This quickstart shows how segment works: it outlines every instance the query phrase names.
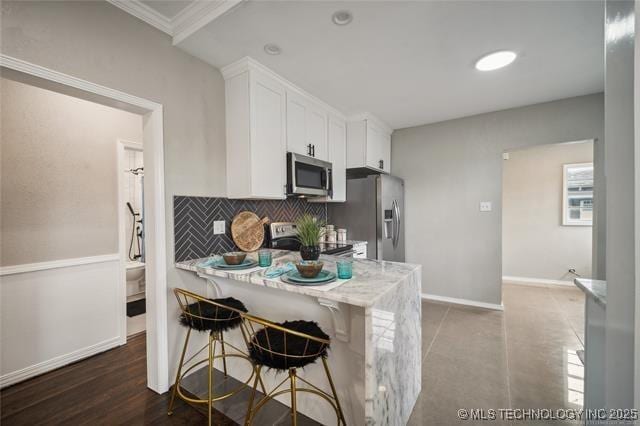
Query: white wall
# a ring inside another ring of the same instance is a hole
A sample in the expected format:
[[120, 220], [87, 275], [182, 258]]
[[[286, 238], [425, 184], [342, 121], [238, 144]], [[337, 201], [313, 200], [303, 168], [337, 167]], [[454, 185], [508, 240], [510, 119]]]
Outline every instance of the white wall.
[[[501, 304], [502, 249], [501, 220], [502, 155], [503, 151], [544, 144], [597, 138], [596, 153], [603, 142], [603, 94], [595, 94], [394, 131], [392, 138], [392, 173], [405, 179], [406, 197], [406, 257], [408, 262], [418, 263], [423, 266], [423, 293], [495, 304]], [[493, 211], [486, 213], [479, 212], [479, 201], [493, 201]], [[601, 213], [598, 209], [603, 206], [596, 201], [596, 222]], [[596, 169], [601, 158], [596, 157]], [[599, 254], [605, 243], [599, 244]]]
[[[40, 1], [3, 1], [0, 27], [2, 42], [2, 53], [76, 77], [163, 104], [167, 254], [167, 276], [169, 287], [183, 287], [198, 292], [205, 292], [205, 284], [190, 273], [176, 271], [173, 265], [174, 253], [173, 230], [173, 196], [177, 194], [200, 196], [225, 196], [224, 80], [218, 70], [174, 47], [169, 36], [104, 1], [64, 1], [58, 2]], [[173, 293], [168, 292], [169, 329], [168, 333], [170, 376], [176, 368], [184, 330], [177, 322], [178, 310]]]
[[592, 226], [562, 226], [563, 165], [574, 163], [591, 163], [593, 159], [593, 142], [553, 144], [509, 152], [509, 159], [503, 162], [503, 208], [502, 212], [503, 222], [502, 232], [503, 276], [565, 281], [571, 284], [574, 277], [568, 273], [568, 269], [573, 268], [583, 277], [591, 278], [592, 264]]
[[[124, 315], [118, 289], [121, 285], [119, 257], [115, 254], [106, 256], [63, 261], [68, 265], [36, 271], [31, 268], [26, 272], [3, 275], [0, 284], [1, 332], [0, 351], [1, 360], [0, 375], [0, 387], [4, 387], [118, 345], [122, 337], [118, 328], [120, 316]], [[80, 264], [89, 260], [90, 264]]]

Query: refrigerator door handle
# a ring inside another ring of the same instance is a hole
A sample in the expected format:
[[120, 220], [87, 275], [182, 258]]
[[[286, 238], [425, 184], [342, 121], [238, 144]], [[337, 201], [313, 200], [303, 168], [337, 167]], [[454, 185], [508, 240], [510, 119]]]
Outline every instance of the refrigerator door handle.
[[393, 233], [393, 238], [392, 242], [394, 248], [397, 248], [398, 243], [399, 239], [401, 222], [400, 219], [400, 211], [398, 201], [394, 200], [392, 205], [393, 209], [394, 220]]

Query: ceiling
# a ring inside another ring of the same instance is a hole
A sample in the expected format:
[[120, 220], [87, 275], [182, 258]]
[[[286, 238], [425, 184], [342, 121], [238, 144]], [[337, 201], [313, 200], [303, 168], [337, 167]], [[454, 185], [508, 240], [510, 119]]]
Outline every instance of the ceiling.
[[[437, 1], [423, 2], [388, 1], [321, 2], [317, 1], [246, 1], [216, 18], [176, 44], [180, 47], [217, 67], [225, 66], [245, 56], [251, 56], [292, 82], [347, 114], [371, 112], [396, 129], [602, 91], [604, 83], [603, 32], [603, 3], [599, 1]], [[474, 68], [475, 61], [485, 53], [503, 49], [514, 50], [519, 56], [512, 65], [497, 71], [481, 72]], [[169, 17], [191, 2], [147, 1], [146, 4]], [[346, 26], [335, 26], [330, 19], [334, 11], [346, 9], [353, 13], [353, 22]], [[276, 43], [283, 50], [279, 56], [266, 55], [263, 48], [266, 43]]]

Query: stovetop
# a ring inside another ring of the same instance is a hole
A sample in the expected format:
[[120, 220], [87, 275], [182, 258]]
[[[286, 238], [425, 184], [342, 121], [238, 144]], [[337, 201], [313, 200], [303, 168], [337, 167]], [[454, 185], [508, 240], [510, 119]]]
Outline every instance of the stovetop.
[[[269, 233], [270, 237], [268, 245], [271, 248], [276, 248], [286, 250], [296, 251], [300, 249], [301, 244], [296, 237], [296, 224], [289, 222], [274, 222], [269, 225]], [[353, 249], [352, 245], [345, 242], [337, 242], [335, 243], [321, 243], [319, 244], [322, 254], [339, 254], [347, 252]]]

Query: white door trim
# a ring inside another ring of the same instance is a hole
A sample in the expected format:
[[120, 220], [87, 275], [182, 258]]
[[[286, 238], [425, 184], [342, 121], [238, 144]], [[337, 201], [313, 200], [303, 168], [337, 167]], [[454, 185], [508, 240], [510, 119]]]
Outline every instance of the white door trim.
[[145, 179], [147, 197], [145, 197], [146, 227], [146, 245], [148, 249], [146, 253], [147, 295], [147, 386], [158, 393], [164, 393], [169, 389], [168, 368], [167, 292], [166, 232], [165, 211], [163, 132], [163, 106], [155, 102], [135, 96], [62, 73], [0, 53], [0, 66], [9, 69], [103, 97], [114, 101], [114, 106], [118, 107], [116, 103], [124, 103], [144, 110], [143, 120]]

